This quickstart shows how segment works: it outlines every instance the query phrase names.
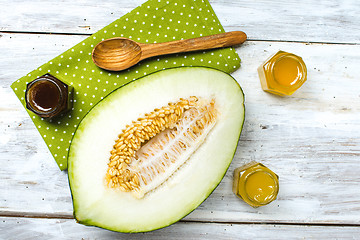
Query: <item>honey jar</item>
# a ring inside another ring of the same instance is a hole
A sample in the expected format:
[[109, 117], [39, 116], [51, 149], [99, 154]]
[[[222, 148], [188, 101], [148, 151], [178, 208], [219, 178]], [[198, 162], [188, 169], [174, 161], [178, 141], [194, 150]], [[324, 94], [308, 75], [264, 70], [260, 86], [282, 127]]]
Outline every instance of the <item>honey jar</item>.
[[69, 86], [55, 77], [49, 74], [46, 74], [38, 78], [27, 84], [25, 95], [26, 103], [26, 108], [39, 116], [44, 118], [49, 119], [56, 117], [66, 112], [71, 109], [72, 105], [72, 96], [73, 88]]
[[301, 57], [294, 54], [282, 51], [279, 51], [258, 67], [258, 72], [262, 88], [264, 91], [283, 96], [292, 94], [299, 88], [303, 85], [307, 78], [307, 69], [305, 64]]
[[241, 198], [248, 204], [253, 207], [258, 207], [266, 205], [276, 199], [279, 189], [279, 185], [278, 176], [268, 168], [262, 164], [255, 162], [250, 163], [238, 168], [234, 170], [233, 189], [234, 194]]

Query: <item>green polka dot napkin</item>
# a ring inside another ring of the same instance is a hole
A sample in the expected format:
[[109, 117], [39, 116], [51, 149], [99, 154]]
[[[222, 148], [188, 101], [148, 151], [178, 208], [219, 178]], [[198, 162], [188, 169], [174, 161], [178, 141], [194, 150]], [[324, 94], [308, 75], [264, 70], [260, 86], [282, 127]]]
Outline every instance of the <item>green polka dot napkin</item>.
[[227, 48], [181, 54], [168, 55], [143, 61], [128, 70], [117, 72], [111, 72], [103, 70], [95, 66], [91, 59], [91, 52], [93, 48], [99, 41], [114, 37], [126, 37], [143, 43], [152, 43], [191, 38], [225, 32], [207, 0], [149, 0], [129, 13], [100, 30], [75, 46], [16, 81], [11, 86], [25, 108], [25, 91], [27, 83], [44, 74], [49, 73], [64, 82], [74, 87], [73, 109], [60, 118], [50, 121], [41, 118], [29, 111], [28, 112], [36, 127], [43, 138], [61, 170], [65, 170], [67, 166], [67, 157], [72, 137], [79, 123], [88, 111], [102, 99], [114, 90], [131, 81], [153, 72], [168, 68], [182, 66], [205, 66], [215, 68], [229, 73], [240, 67], [240, 60], [233, 48]]

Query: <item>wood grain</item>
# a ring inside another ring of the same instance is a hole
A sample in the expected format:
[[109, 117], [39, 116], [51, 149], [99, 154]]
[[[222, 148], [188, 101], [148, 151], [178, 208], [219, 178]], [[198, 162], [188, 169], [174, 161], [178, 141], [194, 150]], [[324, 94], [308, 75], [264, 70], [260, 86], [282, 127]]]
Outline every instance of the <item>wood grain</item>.
[[[227, 31], [241, 30], [247, 33], [249, 39], [314, 42], [360, 43], [360, 17], [358, 13], [360, 8], [360, 2], [355, 0], [333, 0], [317, 1], [309, 0], [299, 1], [295, 0], [261, 1], [211, 0], [212, 7], [223, 25]], [[129, 1], [123, 0], [109, 0], [100, 4], [97, 0], [79, 1], [66, 0], [62, 1], [12, 1], [0, 0], [0, 31], [65, 33], [90, 34], [95, 32], [133, 9], [146, 0], [139, 0]]]
[[324, 232], [324, 226], [308, 226], [278, 225], [274, 224], [270, 225], [238, 224], [222, 224], [200, 223], [179, 222], [169, 227], [151, 232], [146, 233], [132, 234], [117, 233], [93, 227], [89, 227], [78, 224], [73, 220], [57, 219], [8, 218], [0, 217], [0, 239], [14, 240], [20, 239], [24, 240], [31, 239], [45, 240], [50, 239], [100, 239], [104, 240], [121, 239], [171, 240], [180, 239], [212, 239], [216, 240], [243, 239], [274, 239], [274, 235], [278, 239], [328, 239], [330, 235], [332, 239], [353, 239], [360, 235], [360, 228], [347, 226], [343, 227], [335, 226], [327, 226]]
[[241, 31], [231, 31], [233, 32], [228, 32], [207, 36], [197, 38], [180, 40], [168, 42], [151, 44], [140, 44], [143, 53], [140, 60], [147, 58], [159, 55], [173, 54], [174, 53], [195, 51], [208, 49], [225, 47], [229, 47], [242, 44], [247, 38], [246, 34]]
[[[236, 49], [242, 59], [242, 67], [233, 74], [245, 91], [246, 117], [244, 128], [235, 157], [223, 181], [210, 197], [196, 210], [184, 219], [191, 221], [244, 222], [315, 223], [360, 224], [360, 176], [357, 170], [360, 151], [360, 142], [358, 135], [360, 128], [360, 93], [353, 89], [360, 89], [360, 83], [355, 80], [360, 74], [358, 66], [360, 63], [359, 46], [319, 44], [253, 42], [249, 41]], [[71, 217], [72, 207], [66, 172], [59, 172], [44, 143], [9, 87], [10, 83], [33, 68], [81, 40], [83, 36], [5, 34], [0, 40], [5, 55], [9, 56], [10, 62], [0, 65], [1, 95], [0, 93], [1, 111], [0, 118], [2, 135], [0, 159], [4, 164], [0, 171], [0, 189], [1, 195], [0, 210], [8, 212], [18, 212], [41, 215], [54, 214]], [[289, 51], [302, 56], [308, 67], [308, 80], [292, 97], [280, 98], [261, 91], [256, 69], [259, 64], [278, 49]], [[250, 208], [231, 193], [232, 169], [252, 160], [260, 161], [267, 165], [280, 176], [280, 191], [278, 200], [268, 206], [256, 209]], [[22, 68], [15, 71], [8, 71], [22, 54]], [[48, 54], [39, 55], [40, 51]]]

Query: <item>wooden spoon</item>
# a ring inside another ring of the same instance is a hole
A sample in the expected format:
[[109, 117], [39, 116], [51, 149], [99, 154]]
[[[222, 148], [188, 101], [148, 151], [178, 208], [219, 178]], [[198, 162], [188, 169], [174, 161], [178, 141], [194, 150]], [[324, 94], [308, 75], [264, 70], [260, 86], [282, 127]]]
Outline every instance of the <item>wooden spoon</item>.
[[243, 43], [247, 37], [245, 33], [241, 31], [235, 31], [196, 38], [160, 43], [149, 44], [139, 43], [126, 38], [113, 38], [102, 41], [95, 46], [92, 52], [92, 61], [99, 67], [107, 70], [118, 71], [126, 69], [147, 58], [155, 56], [162, 55], [200, 50], [225, 47], [231, 46]]

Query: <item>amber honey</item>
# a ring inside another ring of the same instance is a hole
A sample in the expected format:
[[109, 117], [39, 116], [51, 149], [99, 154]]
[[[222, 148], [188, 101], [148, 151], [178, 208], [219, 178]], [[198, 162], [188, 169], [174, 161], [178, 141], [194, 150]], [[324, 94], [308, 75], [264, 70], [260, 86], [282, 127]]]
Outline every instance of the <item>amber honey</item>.
[[276, 199], [278, 193], [279, 187], [278, 176], [268, 168], [260, 163], [253, 162], [242, 167], [235, 169], [234, 173], [233, 192], [247, 203], [253, 207], [258, 207], [263, 206], [271, 202]]
[[294, 54], [281, 51], [279, 51], [262, 64], [258, 69], [261, 85], [263, 90], [274, 94], [281, 95], [290, 95], [294, 93], [297, 89], [301, 87], [306, 80], [307, 76], [307, 71], [306, 66], [302, 58]]
[[53, 82], [45, 80], [41, 80], [34, 83], [31, 89], [28, 93], [28, 97], [27, 98], [30, 105], [39, 112], [43, 112], [43, 113], [51, 111], [51, 110], [56, 108], [59, 104], [61, 104], [62, 97], [61, 93], [61, 89]]
[[58, 116], [67, 111], [71, 109], [72, 105], [72, 94], [73, 88], [64, 83], [57, 78], [49, 74], [46, 74], [42, 76], [27, 84], [27, 88], [25, 93], [26, 105], [27, 109], [31, 111], [41, 117], [50, 119]]

